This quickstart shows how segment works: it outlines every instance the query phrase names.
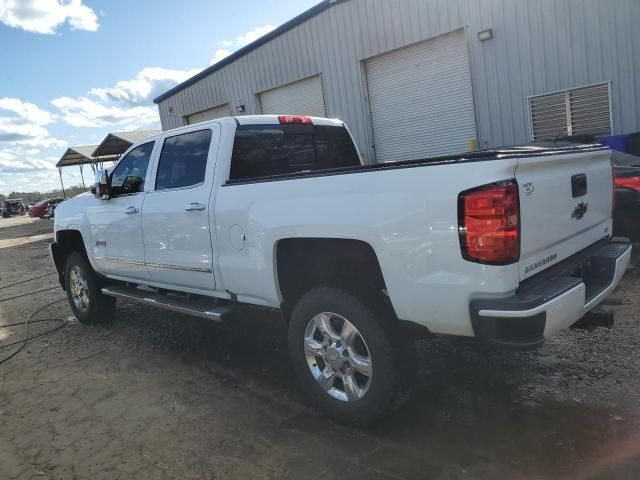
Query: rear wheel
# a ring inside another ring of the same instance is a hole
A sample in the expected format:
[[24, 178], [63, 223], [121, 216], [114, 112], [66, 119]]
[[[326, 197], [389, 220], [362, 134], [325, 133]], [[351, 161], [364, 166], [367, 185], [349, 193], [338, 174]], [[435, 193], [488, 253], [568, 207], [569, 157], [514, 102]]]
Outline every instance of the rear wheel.
[[112, 317], [115, 309], [115, 299], [102, 294], [100, 278], [97, 276], [85, 257], [77, 252], [73, 252], [67, 259], [65, 270], [65, 277], [67, 297], [74, 314], [80, 323], [87, 325], [99, 323]]
[[303, 295], [293, 308], [289, 328], [289, 341], [291, 358], [302, 389], [318, 407], [341, 422], [357, 425], [366, 425], [392, 407], [396, 396], [400, 393], [390, 336], [381, 319], [360, 299], [343, 291], [331, 288], [316, 288]]

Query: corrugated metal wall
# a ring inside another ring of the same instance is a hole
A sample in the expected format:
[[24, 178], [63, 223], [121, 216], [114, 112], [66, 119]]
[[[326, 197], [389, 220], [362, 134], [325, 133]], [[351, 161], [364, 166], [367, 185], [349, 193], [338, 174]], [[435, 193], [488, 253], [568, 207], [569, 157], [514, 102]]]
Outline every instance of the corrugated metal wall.
[[[531, 95], [611, 80], [613, 133], [626, 133], [640, 130], [640, 0], [351, 0], [341, 2], [160, 103], [159, 107], [162, 126], [167, 129], [185, 125], [185, 115], [229, 102], [233, 113], [237, 105], [245, 104], [247, 114], [260, 113], [257, 98], [259, 92], [317, 74], [322, 75], [327, 115], [345, 119], [363, 152], [370, 156], [371, 130], [366, 94], [363, 60], [373, 56], [464, 27], [467, 31], [480, 147], [497, 146], [521, 143], [531, 140], [526, 97]], [[476, 33], [490, 27], [495, 32], [492, 40], [480, 42]]]

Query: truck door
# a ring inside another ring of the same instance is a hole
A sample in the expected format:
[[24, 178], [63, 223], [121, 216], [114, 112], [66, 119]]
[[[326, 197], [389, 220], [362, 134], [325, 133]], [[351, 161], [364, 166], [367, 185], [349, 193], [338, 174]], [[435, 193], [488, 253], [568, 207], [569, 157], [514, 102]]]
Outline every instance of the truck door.
[[145, 249], [145, 259], [152, 281], [204, 293], [212, 291], [215, 287], [213, 268], [213, 252], [209, 209], [220, 130], [219, 124], [212, 124], [205, 127], [196, 127], [183, 133], [167, 136], [163, 141], [159, 157], [152, 175], [153, 181], [142, 211], [142, 224]]
[[145, 197], [145, 183], [148, 177], [148, 168], [155, 142], [151, 141], [129, 151], [116, 166], [111, 175], [111, 198], [107, 200], [97, 200], [87, 211], [91, 228], [93, 254], [100, 270], [105, 273], [134, 279], [149, 280], [149, 274], [144, 264], [144, 248], [142, 234], [141, 212]]

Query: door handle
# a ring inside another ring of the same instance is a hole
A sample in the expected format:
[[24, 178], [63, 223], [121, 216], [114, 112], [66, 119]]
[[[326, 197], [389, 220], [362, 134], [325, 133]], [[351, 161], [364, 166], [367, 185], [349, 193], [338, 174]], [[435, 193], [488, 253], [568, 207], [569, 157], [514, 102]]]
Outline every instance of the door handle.
[[186, 205], [185, 208], [186, 211], [202, 211], [206, 209], [206, 205], [200, 203], [194, 202], [193, 202]]
[[124, 213], [128, 215], [135, 214], [139, 213], [139, 209], [133, 206], [128, 206], [130, 207], [125, 208]]

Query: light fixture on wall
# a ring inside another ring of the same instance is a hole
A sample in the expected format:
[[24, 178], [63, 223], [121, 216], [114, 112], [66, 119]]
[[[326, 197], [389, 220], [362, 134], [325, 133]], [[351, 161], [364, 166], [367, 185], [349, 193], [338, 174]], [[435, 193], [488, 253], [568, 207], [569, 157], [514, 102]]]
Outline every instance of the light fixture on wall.
[[245, 112], [245, 105], [241, 104], [242, 105], [238, 105], [236, 108], [237, 113], [241, 114]]
[[494, 29], [491, 28], [478, 32], [478, 39], [481, 41], [485, 41], [489, 40], [493, 38], [493, 30]]

